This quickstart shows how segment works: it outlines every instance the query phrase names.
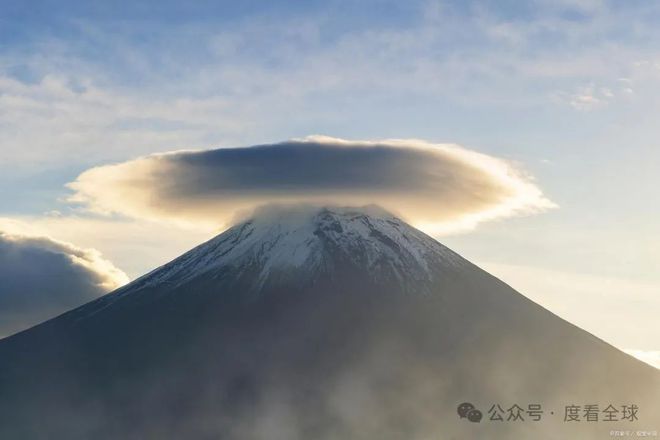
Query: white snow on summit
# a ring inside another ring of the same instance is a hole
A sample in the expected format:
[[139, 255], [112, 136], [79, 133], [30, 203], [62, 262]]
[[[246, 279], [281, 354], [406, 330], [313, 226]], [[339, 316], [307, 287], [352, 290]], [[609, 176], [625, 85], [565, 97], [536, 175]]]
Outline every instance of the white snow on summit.
[[223, 233], [121, 289], [117, 293], [127, 293], [138, 287], [149, 287], [163, 283], [172, 286], [180, 285], [194, 278], [229, 269], [240, 272], [249, 269], [257, 271], [256, 282], [260, 287], [273, 272], [298, 269], [311, 274], [328, 262], [329, 256], [338, 254], [362, 267], [366, 267], [376, 277], [380, 271], [401, 278], [413, 276], [418, 278], [430, 276], [429, 265], [439, 263], [447, 267], [459, 267], [467, 263], [462, 258], [433, 239], [380, 208], [373, 206], [358, 208], [324, 208], [308, 206], [284, 206], [263, 207], [249, 219], [229, 229]]

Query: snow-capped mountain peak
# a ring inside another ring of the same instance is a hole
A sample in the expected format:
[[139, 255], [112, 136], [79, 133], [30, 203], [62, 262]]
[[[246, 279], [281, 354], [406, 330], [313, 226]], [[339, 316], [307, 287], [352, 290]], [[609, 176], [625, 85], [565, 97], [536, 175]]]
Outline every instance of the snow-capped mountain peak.
[[302, 281], [309, 281], [320, 274], [329, 272], [338, 265], [350, 265], [368, 270], [370, 277], [433, 282], [434, 272], [431, 268], [438, 265], [456, 268], [468, 263], [455, 253], [381, 208], [374, 206], [359, 208], [336, 208], [304, 206], [272, 206], [259, 210], [251, 217], [185, 254], [128, 285], [118, 293], [162, 284], [176, 286], [201, 276], [221, 277], [226, 271], [241, 272], [253, 278], [253, 287], [259, 289], [270, 279], [287, 274]]

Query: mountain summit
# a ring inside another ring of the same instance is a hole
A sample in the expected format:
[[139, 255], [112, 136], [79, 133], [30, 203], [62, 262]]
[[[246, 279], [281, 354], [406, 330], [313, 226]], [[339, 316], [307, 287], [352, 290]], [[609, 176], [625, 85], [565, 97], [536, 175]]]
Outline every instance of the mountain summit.
[[253, 293], [279, 286], [286, 282], [301, 285], [317, 281], [336, 272], [347, 270], [356, 271], [374, 282], [416, 293], [430, 293], [433, 284], [439, 281], [433, 270], [443, 268], [455, 270], [468, 265], [467, 261], [421, 232], [376, 206], [359, 209], [343, 208], [315, 208], [311, 206], [275, 206], [261, 209], [251, 218], [136, 281], [119, 292], [127, 292], [155, 286], [174, 288], [200, 278], [228, 279]]
[[[571, 425], [563, 421], [567, 405], [636, 405], [640, 414], [628, 426], [647, 429], [660, 426], [660, 374], [537, 305], [428, 236], [377, 207], [359, 208], [280, 207], [264, 209], [213, 239], [118, 290], [59, 317], [0, 342], [0, 438], [51, 439], [315, 439], [536, 438], [602, 438], [612, 427], [602, 423]], [[487, 412], [491, 405], [514, 406], [542, 405], [545, 410], [542, 422], [492, 422]], [[480, 408], [485, 418], [479, 423], [459, 418], [455, 408], [464, 401]]]

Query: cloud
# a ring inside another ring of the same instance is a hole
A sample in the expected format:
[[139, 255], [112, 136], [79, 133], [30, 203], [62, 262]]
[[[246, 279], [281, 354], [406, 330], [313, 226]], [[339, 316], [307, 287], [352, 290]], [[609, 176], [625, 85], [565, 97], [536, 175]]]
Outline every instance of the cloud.
[[24, 216], [0, 217], [0, 230], [10, 234], [28, 236], [45, 236], [56, 237], [60, 240], [71, 242], [82, 248], [93, 248], [101, 252], [106, 260], [121, 262], [121, 268], [132, 280], [173, 259], [197, 245], [210, 239], [218, 233], [218, 229], [183, 229], [174, 224], [132, 220], [124, 221], [114, 218], [78, 215], [62, 215], [60, 216]]
[[237, 213], [265, 203], [293, 203], [298, 202], [351, 205], [378, 204], [429, 230], [467, 229], [487, 220], [542, 211], [554, 206], [524, 172], [506, 161], [450, 144], [433, 144], [418, 140], [351, 141], [314, 135], [304, 139], [250, 147], [175, 152], [148, 156], [126, 162], [92, 168], [68, 185], [74, 192], [70, 200], [81, 204], [98, 213], [119, 214], [134, 218], [202, 225], [209, 227], [227, 224]]
[[[0, 124], [11, 128], [0, 132], [0, 166], [32, 163], [41, 164], [72, 160], [72, 156], [84, 151], [85, 160], [98, 160], [102, 158], [115, 158], [161, 150], [166, 145], [202, 143], [206, 134], [213, 132], [214, 138], [224, 138], [220, 132], [227, 133], [244, 126], [235, 116], [223, 115], [219, 123], [217, 117], [227, 105], [224, 99], [216, 97], [201, 99], [186, 97], [165, 98], [161, 100], [154, 98], [146, 98], [138, 93], [121, 93], [108, 88], [99, 86], [90, 78], [77, 76], [72, 73], [55, 74], [49, 73], [35, 83], [25, 83], [3, 74], [0, 55]], [[55, 148], [60, 154], [57, 158], [47, 153]], [[14, 148], [15, 145], [29, 145], [31, 148]]]
[[559, 92], [555, 95], [559, 100], [568, 103], [572, 108], [582, 111], [589, 111], [597, 109], [604, 108], [618, 100], [628, 98], [635, 92], [631, 87], [632, 81], [627, 78], [618, 78], [614, 81], [610, 80], [611, 85], [597, 87], [594, 83], [579, 88], [573, 93]]
[[0, 338], [30, 327], [93, 299], [128, 282], [127, 276], [110, 262], [104, 259], [99, 252], [92, 249], [81, 249], [68, 243], [53, 240], [49, 238], [7, 234], [0, 231]]
[[[355, 130], [354, 121], [360, 117], [388, 135], [395, 121], [422, 121], [432, 103], [435, 114], [452, 114], [462, 108], [488, 110], [479, 114], [487, 121], [501, 122], [498, 116], [505, 111], [533, 111], [548, 124], [556, 124], [563, 113], [544, 116], [550, 99], [562, 90], [567, 96], [559, 102], [581, 109], [594, 104], [577, 89], [586, 82], [602, 83], [629, 73], [631, 65], [651, 52], [639, 43], [657, 41], [658, 30], [653, 19], [659, 6], [646, 2], [619, 9], [597, 0], [538, 0], [534, 7], [512, 8], [533, 13], [521, 20], [504, 13], [510, 9], [493, 7], [493, 2], [475, 2], [469, 9], [455, 2], [413, 1], [407, 8], [411, 19], [382, 21], [365, 12], [339, 27], [331, 25], [338, 20], [336, 8], [323, 7], [283, 18], [251, 13], [242, 20], [221, 16], [227, 23], [199, 19], [146, 28], [134, 22], [118, 30], [115, 24], [97, 20], [66, 20], [71, 27], [55, 36], [42, 25], [28, 33], [30, 42], [13, 41], [0, 55], [0, 164], [63, 163], [72, 160], [124, 160], [130, 154], [150, 154], [173, 145], [206, 145], [211, 142], [254, 143], [286, 133], [323, 129]], [[566, 11], [590, 11], [588, 19], [578, 20]], [[653, 85], [654, 94], [638, 95], [656, 103], [658, 87]], [[454, 121], [449, 118], [436, 124], [441, 130]], [[635, 22], [634, 28], [622, 24]], [[374, 132], [360, 132], [373, 137]]]

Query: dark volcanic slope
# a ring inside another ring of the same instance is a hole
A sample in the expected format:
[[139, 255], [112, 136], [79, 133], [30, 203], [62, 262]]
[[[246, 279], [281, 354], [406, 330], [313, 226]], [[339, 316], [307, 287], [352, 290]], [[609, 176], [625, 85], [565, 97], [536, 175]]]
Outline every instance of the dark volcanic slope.
[[[660, 430], [660, 373], [555, 316], [414, 228], [377, 209], [308, 209], [264, 212], [119, 290], [28, 331], [0, 341], [0, 439], [242, 439], [285, 440], [368, 439], [506, 439], [607, 438], [611, 429]], [[565, 405], [599, 404], [602, 410], [610, 403], [617, 406], [635, 404], [640, 408], [637, 422], [563, 422]], [[541, 422], [491, 422], [486, 412], [494, 402], [504, 407], [541, 403], [546, 412]], [[486, 417], [478, 424], [457, 418], [456, 404], [467, 400], [478, 406]]]

